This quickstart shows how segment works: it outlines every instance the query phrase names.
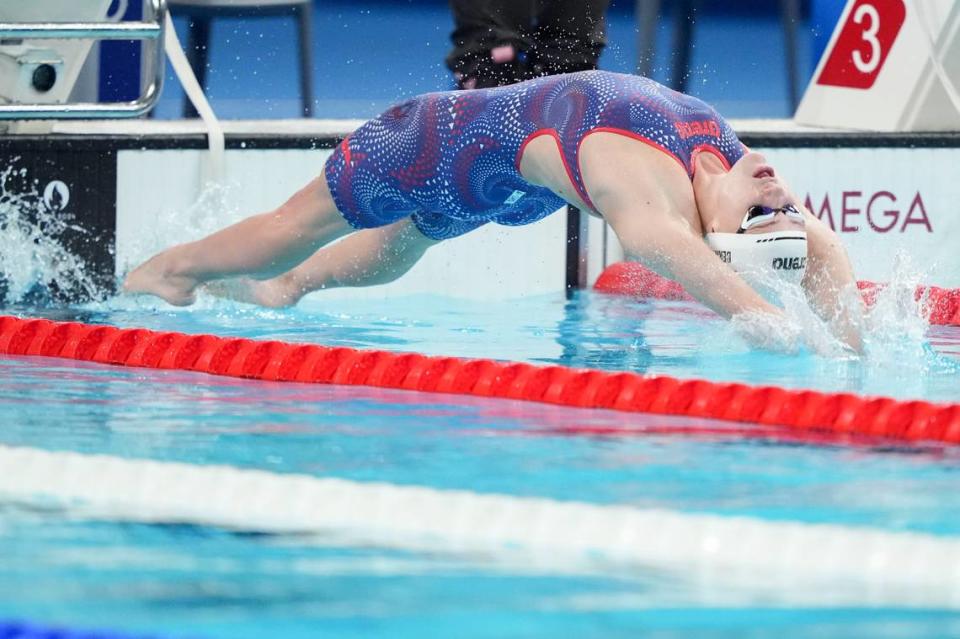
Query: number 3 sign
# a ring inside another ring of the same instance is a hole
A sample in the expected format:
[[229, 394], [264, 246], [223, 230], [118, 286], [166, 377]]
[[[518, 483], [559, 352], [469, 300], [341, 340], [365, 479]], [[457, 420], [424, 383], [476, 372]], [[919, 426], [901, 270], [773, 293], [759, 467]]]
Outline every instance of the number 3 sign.
[[[884, 131], [948, 130], [960, 128], [960, 114], [943, 96], [947, 94], [931, 60], [932, 54], [942, 62], [960, 58], [960, 0], [849, 0], [796, 114], [796, 122], [810, 125]], [[960, 66], [943, 64], [952, 73], [960, 74]], [[950, 84], [959, 84], [955, 78]]]
[[838, 38], [817, 80], [817, 84], [863, 89], [872, 87], [893, 44], [905, 20], [906, 10], [902, 0], [857, 0], [848, 14]]

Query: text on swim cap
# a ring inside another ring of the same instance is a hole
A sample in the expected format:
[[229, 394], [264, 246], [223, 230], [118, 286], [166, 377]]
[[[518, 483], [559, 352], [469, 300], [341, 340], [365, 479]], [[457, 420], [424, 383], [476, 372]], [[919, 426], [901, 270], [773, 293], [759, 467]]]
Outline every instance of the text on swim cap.
[[795, 257], [791, 258], [775, 258], [772, 263], [773, 270], [802, 270], [806, 268], [806, 257]]

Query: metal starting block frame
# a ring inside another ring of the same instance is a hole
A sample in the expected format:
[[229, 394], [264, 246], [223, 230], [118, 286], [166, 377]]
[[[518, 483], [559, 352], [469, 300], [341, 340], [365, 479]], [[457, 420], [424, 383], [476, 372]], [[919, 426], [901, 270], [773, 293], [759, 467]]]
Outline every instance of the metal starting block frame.
[[165, 69], [164, 41], [167, 21], [167, 0], [148, 0], [150, 19], [136, 22], [0, 22], [0, 64], [16, 65], [13, 75], [20, 78], [30, 75], [33, 80], [38, 68], [45, 67], [42, 71], [56, 82], [58, 69], [63, 70], [64, 60], [53, 51], [22, 50], [14, 56], [3, 49], [22, 44], [24, 40], [138, 40], [152, 43], [152, 47], [144, 47], [145, 55], [149, 56], [148, 82], [138, 98], [130, 102], [109, 103], [63, 102], [44, 103], [40, 102], [0, 104], [0, 120], [22, 120], [135, 118], [148, 113], [155, 105], [161, 93]]

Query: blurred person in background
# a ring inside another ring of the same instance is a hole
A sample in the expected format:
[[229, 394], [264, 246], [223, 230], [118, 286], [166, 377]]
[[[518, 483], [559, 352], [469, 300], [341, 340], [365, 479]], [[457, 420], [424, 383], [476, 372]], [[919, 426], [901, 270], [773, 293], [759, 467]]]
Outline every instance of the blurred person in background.
[[610, 0], [449, 0], [455, 24], [451, 37], [453, 48], [445, 60], [461, 89], [486, 88], [505, 85], [541, 76], [595, 69], [605, 43], [605, 16]]

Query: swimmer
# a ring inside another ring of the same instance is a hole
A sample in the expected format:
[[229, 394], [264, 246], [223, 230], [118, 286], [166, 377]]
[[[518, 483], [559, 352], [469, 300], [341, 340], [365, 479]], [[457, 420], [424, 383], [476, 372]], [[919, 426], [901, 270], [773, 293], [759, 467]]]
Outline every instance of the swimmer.
[[838, 338], [855, 351], [862, 350], [857, 307], [844, 301], [856, 285], [849, 259], [837, 235], [811, 214], [761, 154], [746, 150], [726, 121], [708, 104], [642, 77], [597, 70], [545, 77], [498, 88], [425, 94], [398, 104], [349, 135], [326, 162], [323, 173], [275, 210], [253, 216], [199, 240], [166, 249], [131, 272], [124, 284], [126, 292], [153, 294], [175, 305], [191, 305], [200, 286], [228, 278], [243, 278], [211, 286], [211, 292], [267, 306], [290, 306], [310, 291], [340, 286], [363, 286], [390, 282], [409, 270], [430, 246], [487, 224], [520, 225], [536, 222], [568, 203], [601, 217], [611, 226], [629, 257], [680, 283], [691, 295], [725, 318], [764, 317], [766, 326], [785, 326], [785, 313], [747, 283], [757, 271], [775, 271], [801, 281], [812, 307], [827, 321]]

